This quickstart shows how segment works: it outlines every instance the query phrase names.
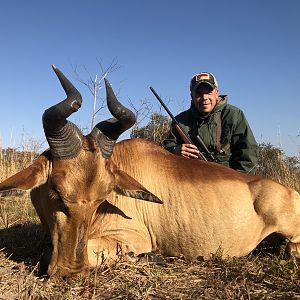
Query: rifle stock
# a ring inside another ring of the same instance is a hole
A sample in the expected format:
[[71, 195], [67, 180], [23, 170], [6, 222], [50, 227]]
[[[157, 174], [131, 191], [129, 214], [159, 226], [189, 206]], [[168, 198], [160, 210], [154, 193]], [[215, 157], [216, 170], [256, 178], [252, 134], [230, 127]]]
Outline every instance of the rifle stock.
[[173, 126], [176, 130], [185, 144], [194, 144], [189, 137], [188, 137], [179, 124], [174, 123], [173, 125], [172, 123]]
[[[191, 144], [195, 145], [194, 144], [190, 138], [189, 137], [184, 131], [181, 127], [179, 123], [173, 123], [173, 126], [176, 130], [181, 138], [183, 142], [183, 143], [187, 144]], [[203, 159], [201, 160], [207, 161], [207, 160], [200, 150], [199, 150], [197, 146], [196, 146], [199, 151], [199, 155], [198, 158]]]

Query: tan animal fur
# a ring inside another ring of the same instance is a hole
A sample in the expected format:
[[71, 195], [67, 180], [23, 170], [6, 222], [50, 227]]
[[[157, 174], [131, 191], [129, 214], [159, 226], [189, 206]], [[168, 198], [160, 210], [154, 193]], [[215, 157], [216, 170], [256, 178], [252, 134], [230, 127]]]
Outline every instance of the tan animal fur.
[[[299, 252], [300, 238], [300, 195], [296, 191], [267, 179], [241, 173], [215, 163], [187, 159], [172, 154], [155, 144], [139, 139], [131, 139], [120, 142], [109, 148], [99, 147], [98, 134], [81, 137], [81, 146], [72, 158], [61, 158], [64, 152], [52, 152], [54, 148], [51, 137], [59, 134], [52, 132], [51, 122], [47, 119], [45, 123], [46, 131], [50, 128], [50, 149], [42, 154], [31, 166], [0, 183], [0, 197], [24, 191], [31, 192], [31, 199], [43, 225], [51, 237], [53, 247], [47, 274], [51, 275], [68, 276], [86, 272], [90, 266], [96, 266], [104, 260], [114, 259], [121, 254], [132, 253], [136, 255], [158, 250], [161, 254], [174, 256], [181, 255], [190, 260], [200, 257], [207, 259], [217, 252], [224, 257], [239, 257], [248, 254], [266, 237], [275, 231], [290, 239], [289, 252]], [[109, 124], [101, 127], [105, 134], [109, 134]], [[75, 142], [78, 142], [78, 134], [75, 130]], [[100, 132], [100, 141], [106, 141]], [[113, 149], [111, 157], [108, 150]], [[61, 74], [60, 81], [64, 79]]]

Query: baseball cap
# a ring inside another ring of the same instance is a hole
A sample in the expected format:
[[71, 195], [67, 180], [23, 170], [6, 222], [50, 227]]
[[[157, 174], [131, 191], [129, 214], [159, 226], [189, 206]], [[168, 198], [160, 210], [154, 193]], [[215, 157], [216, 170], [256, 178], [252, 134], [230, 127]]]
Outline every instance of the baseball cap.
[[190, 84], [190, 91], [194, 90], [197, 87], [202, 83], [205, 83], [209, 85], [213, 88], [218, 88], [218, 83], [215, 77], [212, 73], [206, 72], [201, 72], [203, 73], [195, 74], [193, 77]]

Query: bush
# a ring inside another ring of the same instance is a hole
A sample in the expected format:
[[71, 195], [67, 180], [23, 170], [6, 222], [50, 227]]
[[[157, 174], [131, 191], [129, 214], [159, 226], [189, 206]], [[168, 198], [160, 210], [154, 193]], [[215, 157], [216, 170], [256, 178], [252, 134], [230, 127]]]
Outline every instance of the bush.
[[132, 138], [142, 138], [151, 141], [160, 145], [162, 145], [163, 140], [166, 138], [169, 132], [171, 122], [170, 118], [158, 113], [151, 113], [151, 118], [149, 123], [142, 127], [135, 126], [132, 130], [130, 136]]
[[263, 143], [259, 145], [259, 167], [257, 173], [262, 176], [269, 178], [275, 181], [300, 191], [300, 159], [296, 157], [289, 157], [285, 155], [282, 149], [276, 147], [269, 143]]

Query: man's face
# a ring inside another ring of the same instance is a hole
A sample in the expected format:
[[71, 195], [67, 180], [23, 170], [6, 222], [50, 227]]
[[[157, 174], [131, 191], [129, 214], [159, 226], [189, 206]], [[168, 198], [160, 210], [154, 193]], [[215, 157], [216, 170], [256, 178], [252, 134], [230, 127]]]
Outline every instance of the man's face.
[[204, 83], [198, 86], [192, 93], [192, 100], [196, 108], [202, 115], [206, 115], [210, 113], [218, 102], [218, 98], [219, 94], [217, 88], [213, 88], [209, 85]]

